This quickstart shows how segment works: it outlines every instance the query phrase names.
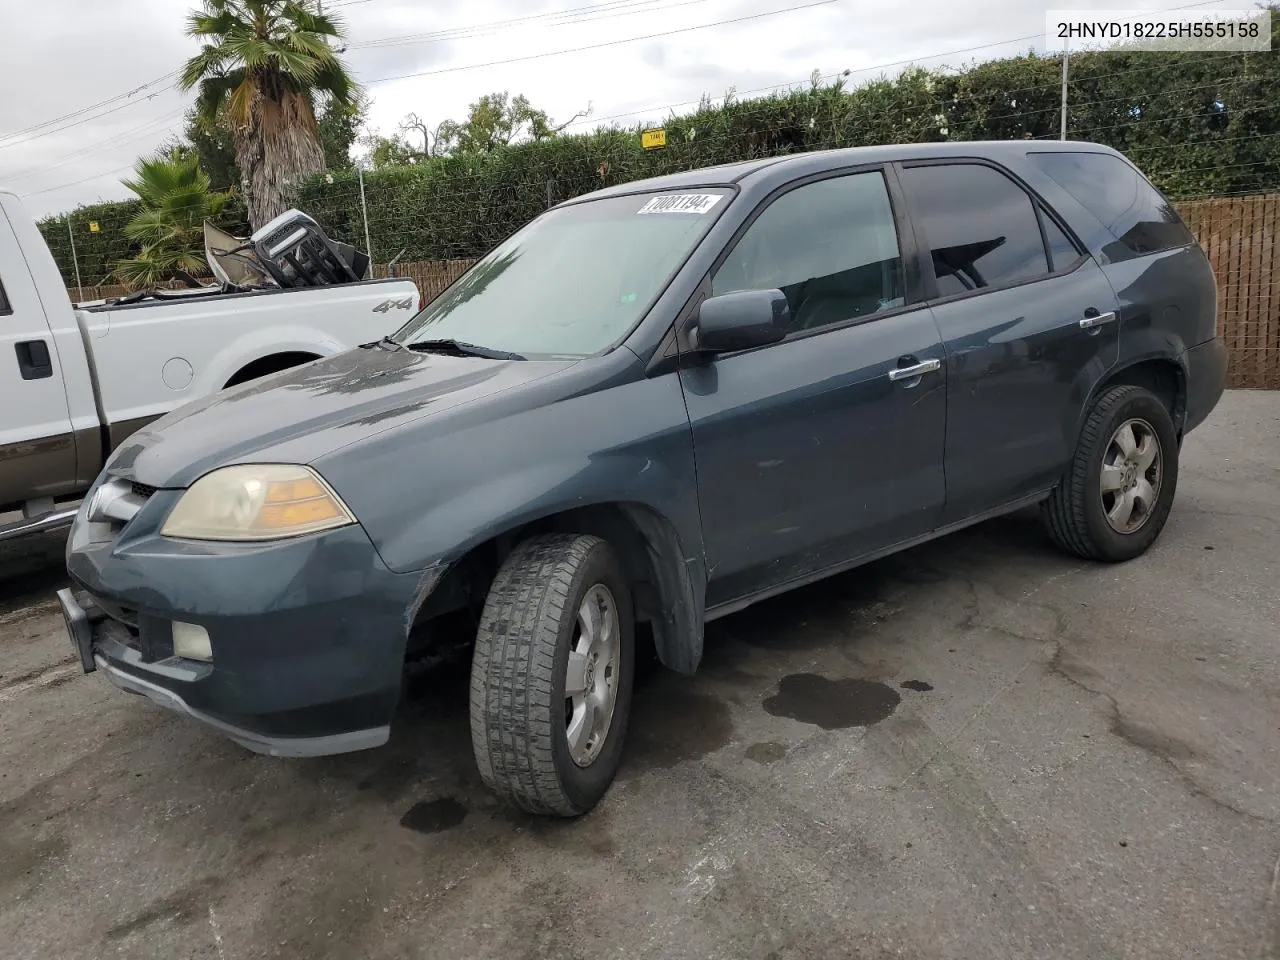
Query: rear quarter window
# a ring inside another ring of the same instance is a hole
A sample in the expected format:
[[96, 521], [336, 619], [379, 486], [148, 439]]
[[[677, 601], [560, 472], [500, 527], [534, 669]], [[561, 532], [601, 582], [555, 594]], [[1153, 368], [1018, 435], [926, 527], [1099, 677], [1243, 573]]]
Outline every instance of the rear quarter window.
[[1111, 154], [1080, 152], [1035, 152], [1028, 154], [1028, 160], [1051, 178], [1105, 226], [1117, 242], [1103, 251], [1114, 261], [1182, 247], [1195, 242], [1195, 238], [1166, 198], [1131, 163]]
[[12, 309], [6, 294], [2, 280], [0, 280], [0, 315], [6, 315], [12, 313]]

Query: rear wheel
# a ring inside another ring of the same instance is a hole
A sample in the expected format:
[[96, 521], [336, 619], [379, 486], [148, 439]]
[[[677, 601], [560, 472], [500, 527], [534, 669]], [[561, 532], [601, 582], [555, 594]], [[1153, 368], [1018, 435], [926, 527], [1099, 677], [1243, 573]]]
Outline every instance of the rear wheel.
[[631, 703], [634, 650], [634, 630], [630, 590], [614, 552], [605, 541], [590, 535], [557, 534], [531, 538], [517, 546], [502, 566], [490, 590], [479, 625], [471, 678], [471, 723], [473, 750], [483, 781], [504, 801], [533, 813], [570, 817], [590, 811], [608, 789], [619, 765]]
[[1153, 393], [1135, 385], [1120, 385], [1106, 390], [1091, 408], [1067, 473], [1041, 509], [1050, 537], [1063, 549], [1089, 559], [1116, 562], [1130, 559], [1144, 553], [1160, 534], [1171, 509], [1177, 485], [1179, 445], [1169, 410]]

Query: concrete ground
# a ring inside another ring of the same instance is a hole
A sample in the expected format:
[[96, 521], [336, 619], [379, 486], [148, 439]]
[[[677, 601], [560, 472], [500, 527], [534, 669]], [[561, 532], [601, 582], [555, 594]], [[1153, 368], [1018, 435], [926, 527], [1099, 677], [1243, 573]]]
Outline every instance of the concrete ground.
[[29, 958], [596, 958], [1159, 958], [1276, 958], [1280, 947], [1280, 393], [1232, 392], [1186, 444], [1176, 507], [1162, 538], [1146, 557], [1120, 567], [1086, 564], [1053, 552], [1030, 516], [994, 522], [751, 609], [711, 628], [705, 670], [692, 679], [651, 670], [639, 689], [625, 768], [601, 807], [579, 822], [545, 822], [498, 809], [472, 769], [462, 670], [442, 670], [410, 706], [386, 749], [338, 758], [290, 762], [256, 756], [72, 666], [51, 593], [61, 581], [61, 544], [52, 537], [0, 560], [0, 956]]

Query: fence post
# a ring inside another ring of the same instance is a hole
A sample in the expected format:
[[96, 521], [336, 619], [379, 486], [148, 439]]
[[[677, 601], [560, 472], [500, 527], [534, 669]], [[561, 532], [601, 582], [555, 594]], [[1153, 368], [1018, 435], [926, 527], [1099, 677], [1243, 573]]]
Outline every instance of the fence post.
[[76, 280], [78, 293], [78, 301], [83, 302], [84, 298], [80, 272], [75, 244], [71, 218], [71, 214], [69, 212], [66, 218]]
[[371, 265], [374, 263], [374, 256], [371, 244], [367, 208], [366, 197], [363, 176], [363, 164], [358, 162], [357, 166], [362, 214], [366, 249], [365, 252], [368, 257]]
[[546, 184], [546, 193], [547, 209], [551, 208], [554, 204], [553, 199], [553, 193], [554, 181], [548, 180]]

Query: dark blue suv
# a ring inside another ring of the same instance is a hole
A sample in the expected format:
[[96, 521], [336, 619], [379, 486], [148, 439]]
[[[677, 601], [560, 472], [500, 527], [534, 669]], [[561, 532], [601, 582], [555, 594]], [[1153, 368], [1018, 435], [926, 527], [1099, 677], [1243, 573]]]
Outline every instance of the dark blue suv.
[[532, 811], [571, 817], [593, 807], [619, 766], [631, 702], [634, 625], [649, 622], [663, 663], [692, 673], [701, 659], [704, 623], [767, 597], [1005, 512], [1040, 503], [1050, 537], [1067, 551], [1102, 562], [1138, 557], [1160, 533], [1173, 503], [1182, 438], [1211, 412], [1224, 388], [1227, 355], [1216, 335], [1216, 287], [1207, 259], [1166, 199], [1122, 155], [1096, 144], [1015, 142], [872, 147], [761, 160], [618, 186], [554, 207], [499, 246], [392, 337], [201, 400], [166, 416], [119, 447], [83, 503], [66, 554], [75, 588], [59, 595], [83, 667], [210, 725], [251, 749], [287, 757], [371, 748], [386, 741], [407, 661], [436, 657], [470, 623], [472, 743], [484, 780], [506, 800]]

